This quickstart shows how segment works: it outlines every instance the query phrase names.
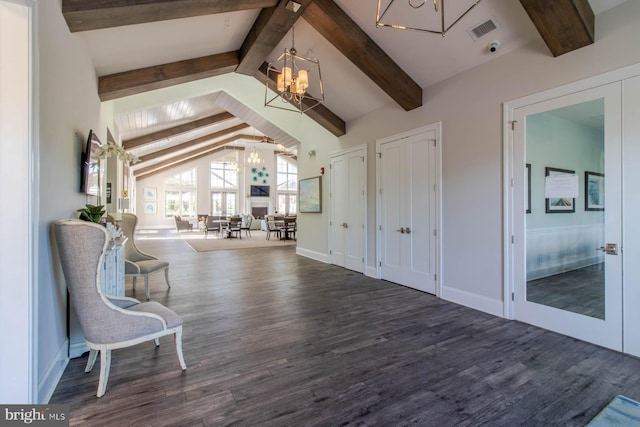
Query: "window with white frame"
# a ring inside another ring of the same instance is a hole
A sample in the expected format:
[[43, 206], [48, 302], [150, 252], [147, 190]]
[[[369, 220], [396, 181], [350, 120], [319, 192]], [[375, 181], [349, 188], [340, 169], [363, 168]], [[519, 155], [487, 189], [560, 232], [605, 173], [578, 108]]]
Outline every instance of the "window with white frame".
[[287, 214], [295, 214], [297, 211], [297, 185], [298, 181], [297, 172], [297, 165], [294, 160], [287, 156], [276, 156], [276, 177], [277, 181], [276, 189], [277, 209], [278, 213]]
[[238, 183], [239, 179], [237, 155], [237, 150], [225, 154], [211, 162], [211, 198], [210, 215], [220, 215], [224, 216], [235, 215], [238, 211], [238, 197], [239, 187]]
[[172, 176], [166, 179], [164, 183], [165, 187], [165, 217], [179, 216], [184, 217], [195, 217], [196, 213], [197, 188], [196, 175], [196, 168], [191, 169]]

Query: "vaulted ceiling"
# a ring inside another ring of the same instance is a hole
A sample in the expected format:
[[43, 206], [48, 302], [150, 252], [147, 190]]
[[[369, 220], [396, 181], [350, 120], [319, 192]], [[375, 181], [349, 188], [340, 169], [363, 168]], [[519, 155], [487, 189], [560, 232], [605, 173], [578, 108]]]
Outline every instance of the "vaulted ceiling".
[[[237, 73], [266, 82], [266, 63], [274, 60], [291, 42], [293, 27], [298, 51], [304, 54], [309, 50], [320, 59], [325, 92], [325, 103], [309, 111], [307, 115], [334, 135], [341, 136], [346, 132], [346, 122], [390, 103], [407, 111], [420, 107], [431, 85], [520, 47], [541, 36], [549, 49], [539, 54], [558, 56], [594, 42], [594, 14], [625, 1], [621, 0], [503, 0], [482, 0], [444, 36], [375, 27], [377, 0], [295, 0], [301, 7], [295, 12], [288, 6], [290, 0], [62, 0], [62, 12], [70, 30], [84, 39], [99, 77], [99, 96], [104, 102], [228, 73]], [[116, 121], [125, 147], [141, 157], [142, 161], [134, 166], [136, 176], [144, 177], [225, 148], [242, 149], [266, 136], [283, 144], [277, 148], [295, 156], [295, 141], [278, 128], [259, 119], [259, 115], [222, 92], [204, 94], [164, 105], [155, 105], [117, 116]], [[497, 29], [476, 40], [467, 30], [492, 18]], [[445, 0], [447, 7], [470, 7], [478, 0]], [[487, 47], [494, 40], [501, 40], [500, 48], [493, 54]], [[413, 11], [409, 6], [405, 8], [408, 17]]]

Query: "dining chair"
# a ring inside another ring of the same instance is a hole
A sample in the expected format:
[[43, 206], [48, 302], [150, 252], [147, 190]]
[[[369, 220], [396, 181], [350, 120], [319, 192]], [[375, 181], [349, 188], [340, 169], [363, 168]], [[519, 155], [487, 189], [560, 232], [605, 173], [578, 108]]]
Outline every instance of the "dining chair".
[[233, 217], [229, 218], [229, 222], [227, 228], [227, 233], [229, 237], [233, 237], [231, 236], [234, 235], [240, 239], [242, 239], [242, 217], [236, 216], [238, 217]]
[[245, 236], [251, 237], [251, 226], [253, 218], [254, 217], [250, 214], [246, 214], [248, 215], [243, 216], [242, 225], [241, 224], [241, 229], [245, 231]]
[[182, 371], [187, 370], [182, 350], [182, 318], [172, 310], [157, 302], [141, 302], [133, 298], [109, 296], [102, 293], [100, 280], [104, 257], [110, 238], [104, 226], [80, 220], [62, 220], [54, 223], [54, 234], [63, 273], [71, 300], [76, 310], [81, 328], [90, 351], [85, 372], [91, 371], [99, 353], [100, 357], [100, 374], [96, 396], [100, 397], [105, 394], [110, 370], [112, 350], [129, 347], [152, 339], [158, 347], [160, 336], [173, 335], [177, 357]]

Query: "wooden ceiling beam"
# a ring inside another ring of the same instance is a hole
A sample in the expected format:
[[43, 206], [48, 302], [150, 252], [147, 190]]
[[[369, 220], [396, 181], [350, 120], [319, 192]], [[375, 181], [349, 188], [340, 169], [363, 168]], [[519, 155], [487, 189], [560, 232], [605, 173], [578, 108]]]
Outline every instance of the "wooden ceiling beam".
[[222, 13], [273, 7], [277, 4], [279, 0], [211, 0], [207, 1], [197, 0], [62, 0], [62, 13], [71, 32], [86, 31], [128, 25]]
[[303, 14], [303, 18], [336, 48], [403, 108], [407, 111], [422, 106], [422, 88], [389, 57], [333, 0], [315, 0], [308, 5]]
[[[138, 164], [143, 163], [187, 149], [195, 145], [203, 143], [214, 139], [223, 137], [247, 128], [250, 126], [246, 122], [232, 127], [216, 132], [181, 143], [168, 148], [156, 151], [147, 155], [141, 156], [139, 158], [140, 162]], [[234, 137], [235, 140], [246, 136], [251, 137], [248, 135], [239, 135]]]
[[173, 167], [179, 162], [184, 163], [198, 159], [211, 154], [216, 151], [216, 148], [227, 149], [240, 149], [244, 150], [244, 147], [240, 147], [230, 146], [226, 147], [224, 146], [240, 138], [235, 136], [211, 144], [186, 153], [181, 154], [149, 166], [133, 170], [134, 176], [144, 175], [162, 168]]
[[292, 27], [296, 20], [301, 16], [308, 4], [314, 0], [296, 0], [301, 6], [296, 12], [286, 8], [290, 0], [281, 0], [277, 6], [263, 9], [260, 13], [246, 37], [240, 49], [240, 63], [236, 70], [237, 73], [251, 76], [255, 73]]
[[554, 57], [556, 57], [594, 43], [594, 35], [595, 19], [594, 14], [587, 0], [519, 0], [532, 21]]
[[234, 118], [236, 117], [229, 112], [224, 112], [170, 128], [155, 132], [136, 138], [123, 141], [123, 147], [125, 150], [129, 150], [167, 138], [186, 132]]
[[102, 76], [98, 80], [98, 93], [101, 101], [105, 101], [168, 87], [197, 80], [233, 72], [239, 64], [239, 51], [225, 53], [190, 59], [128, 71]]

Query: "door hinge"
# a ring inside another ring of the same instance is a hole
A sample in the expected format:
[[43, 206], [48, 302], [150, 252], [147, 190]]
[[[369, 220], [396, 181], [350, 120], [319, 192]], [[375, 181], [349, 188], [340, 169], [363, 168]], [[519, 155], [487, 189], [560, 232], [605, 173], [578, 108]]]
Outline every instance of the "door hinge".
[[382, 263], [383, 262], [379, 261], [379, 266], [382, 267]]
[[436, 281], [437, 281], [437, 274], [434, 274], [434, 276], [433, 280]]
[[433, 236], [436, 237], [437, 237], [437, 231], [435, 228], [433, 231]]
[[511, 296], [512, 301], [515, 301], [515, 293], [512, 293]]
[[379, 225], [379, 231], [382, 231], [382, 225]]
[[329, 252], [330, 256], [332, 254], [332, 250], [330, 248]]
[[515, 242], [515, 237], [513, 234], [511, 237], [511, 243], [514, 244]]
[[509, 122], [511, 125], [511, 130], [514, 131], [515, 129], [515, 125], [517, 122], [518, 121], [514, 120]]
[[378, 158], [381, 158], [382, 157], [382, 153], [380, 152], [378, 153], [376, 154], [378, 154]]
[[363, 264], [365, 261], [365, 259], [363, 257], [362, 260]]

